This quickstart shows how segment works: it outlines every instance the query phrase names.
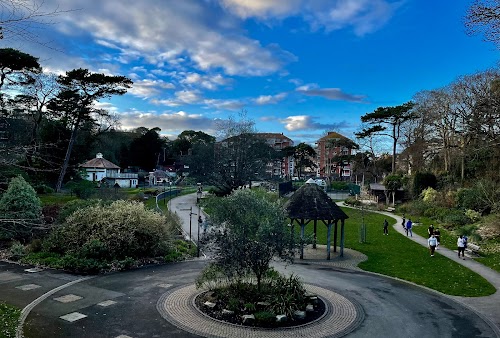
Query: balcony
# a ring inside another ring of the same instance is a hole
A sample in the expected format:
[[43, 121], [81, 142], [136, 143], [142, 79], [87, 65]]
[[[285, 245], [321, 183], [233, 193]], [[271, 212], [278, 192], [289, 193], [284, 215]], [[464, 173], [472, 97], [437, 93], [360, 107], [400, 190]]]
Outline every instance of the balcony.
[[107, 173], [106, 178], [125, 179], [138, 179], [138, 174], [134, 173], [122, 173], [110, 172], [112, 173]]

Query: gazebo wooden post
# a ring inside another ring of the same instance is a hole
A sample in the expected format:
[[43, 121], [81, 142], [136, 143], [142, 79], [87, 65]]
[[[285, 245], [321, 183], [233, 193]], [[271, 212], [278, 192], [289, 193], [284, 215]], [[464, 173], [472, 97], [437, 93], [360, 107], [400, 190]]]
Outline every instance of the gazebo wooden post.
[[300, 259], [303, 259], [304, 257], [304, 234], [305, 224], [304, 219], [301, 219], [300, 225], [301, 227], [301, 248]]
[[317, 221], [318, 220], [314, 219], [314, 232], [313, 245], [313, 249], [316, 249], [317, 237]]
[[344, 251], [345, 234], [344, 227], [344, 219], [342, 219], [341, 222], [341, 233], [340, 250], [340, 257], [343, 257]]
[[338, 220], [334, 220], [334, 226], [335, 224], [334, 231], [334, 252], [337, 252], [337, 238], [338, 224]]
[[330, 250], [331, 232], [332, 224], [330, 220], [329, 219], [327, 226], [328, 230], [327, 231], [327, 260], [330, 260]]

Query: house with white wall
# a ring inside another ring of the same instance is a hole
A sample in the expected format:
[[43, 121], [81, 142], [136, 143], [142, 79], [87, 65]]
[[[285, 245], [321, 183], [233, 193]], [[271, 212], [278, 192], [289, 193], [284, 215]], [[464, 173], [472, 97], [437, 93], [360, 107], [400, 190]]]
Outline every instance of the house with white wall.
[[102, 153], [97, 153], [96, 157], [80, 165], [80, 168], [85, 169], [86, 175], [85, 179], [95, 182], [107, 182], [111, 186], [118, 184], [120, 187], [125, 188], [137, 187], [138, 183], [138, 174], [134, 173], [121, 173], [120, 167], [105, 159], [103, 157]]

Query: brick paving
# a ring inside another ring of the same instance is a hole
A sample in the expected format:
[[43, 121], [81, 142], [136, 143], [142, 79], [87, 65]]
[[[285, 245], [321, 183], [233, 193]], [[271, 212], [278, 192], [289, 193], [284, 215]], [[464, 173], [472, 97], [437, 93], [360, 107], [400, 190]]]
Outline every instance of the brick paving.
[[227, 323], [210, 318], [198, 310], [194, 304], [194, 298], [201, 292], [191, 283], [190, 285], [176, 288], [166, 293], [158, 300], [157, 309], [162, 317], [172, 324], [185, 331], [206, 337], [239, 337], [254, 338], [259, 337], [282, 338], [291, 336], [315, 338], [324, 337], [341, 337], [351, 332], [361, 324], [364, 318], [364, 312], [360, 305], [337, 293], [320, 287], [309, 284], [305, 285], [309, 293], [316, 294], [325, 302], [327, 309], [323, 317], [314, 322], [299, 327], [275, 329], [265, 329], [241, 326]]

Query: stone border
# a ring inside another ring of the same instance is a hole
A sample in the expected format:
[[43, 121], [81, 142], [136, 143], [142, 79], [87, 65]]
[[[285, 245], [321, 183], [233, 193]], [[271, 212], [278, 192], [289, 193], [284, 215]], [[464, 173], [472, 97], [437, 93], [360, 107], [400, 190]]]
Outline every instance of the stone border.
[[185, 331], [205, 337], [240, 337], [255, 338], [259, 337], [282, 338], [289, 337], [291, 334], [310, 337], [341, 337], [353, 331], [360, 326], [364, 319], [364, 312], [361, 305], [333, 291], [309, 284], [305, 284], [307, 291], [321, 297], [326, 306], [326, 312], [324, 316], [311, 323], [296, 327], [273, 329], [246, 327], [214, 320], [200, 312], [194, 305], [194, 299], [199, 293], [193, 283], [172, 289], [161, 296], [157, 303], [157, 310], [163, 318], [173, 325]]

